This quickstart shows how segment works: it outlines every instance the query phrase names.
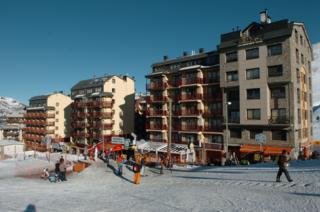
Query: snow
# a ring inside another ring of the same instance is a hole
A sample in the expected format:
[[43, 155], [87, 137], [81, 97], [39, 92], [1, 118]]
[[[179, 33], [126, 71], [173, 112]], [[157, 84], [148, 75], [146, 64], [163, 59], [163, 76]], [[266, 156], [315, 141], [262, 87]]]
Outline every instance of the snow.
[[22, 115], [24, 112], [23, 108], [24, 110], [25, 105], [24, 105], [16, 100], [12, 98], [8, 97], [0, 97], [0, 117], [3, 116], [22, 116]]
[[[68, 181], [60, 183], [50, 183], [39, 178], [11, 177], [0, 176], [0, 211], [24, 211], [30, 203], [35, 206], [37, 211], [169, 211], [291, 211], [320, 211], [320, 181], [320, 160], [312, 160], [308, 161], [293, 161], [288, 171], [295, 182], [289, 184], [282, 175], [283, 182], [275, 183], [277, 168], [274, 164], [268, 163], [248, 166], [230, 167], [175, 167], [172, 173], [166, 169], [164, 175], [159, 175], [159, 170], [152, 168], [146, 170], [148, 176], [143, 177], [140, 185], [132, 184], [133, 175], [129, 169], [124, 169], [124, 178], [117, 177], [111, 168], [107, 167], [102, 161], [98, 161], [79, 174], [68, 175]], [[10, 168], [14, 161], [0, 161], [0, 173]], [[44, 165], [44, 161], [27, 160], [18, 162], [23, 166], [34, 164]], [[39, 165], [31, 165], [34, 167]]]

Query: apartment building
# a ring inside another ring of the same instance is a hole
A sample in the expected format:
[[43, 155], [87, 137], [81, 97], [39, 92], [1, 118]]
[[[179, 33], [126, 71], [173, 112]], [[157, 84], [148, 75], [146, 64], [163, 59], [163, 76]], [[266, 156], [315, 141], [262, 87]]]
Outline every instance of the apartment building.
[[71, 90], [71, 96], [74, 101], [72, 108], [72, 140], [77, 148], [82, 148], [88, 145], [100, 142], [101, 141], [110, 141], [112, 135], [126, 135], [132, 133], [134, 129], [134, 104], [135, 100], [134, 91], [134, 78], [124, 75], [109, 75], [101, 77], [83, 80], [74, 85]]
[[[223, 148], [222, 109], [222, 93], [220, 88], [219, 55], [218, 51], [205, 52], [201, 47], [197, 55], [193, 52], [189, 56], [185, 51], [182, 57], [170, 60], [165, 56], [163, 61], [152, 65], [152, 73], [146, 76], [149, 81], [147, 85], [147, 90], [150, 95], [148, 100], [147, 123], [147, 132], [151, 141], [160, 142], [166, 142], [170, 139], [172, 144], [182, 144], [189, 145], [192, 143], [196, 147], [197, 161], [200, 163], [215, 162], [220, 160]], [[171, 134], [168, 132], [171, 125]], [[179, 161], [179, 155], [175, 160]]]
[[[175, 143], [192, 143], [196, 146], [197, 160], [203, 163], [211, 162], [224, 155], [225, 151], [227, 158], [233, 151], [240, 157], [246, 154], [261, 151], [266, 155], [278, 155], [284, 148], [296, 157], [303, 148], [309, 148], [312, 135], [311, 64], [312, 56], [312, 49], [305, 27], [302, 23], [283, 20], [272, 22], [266, 11], [262, 11], [260, 15], [260, 23], [254, 22], [250, 24], [243, 30], [238, 30], [223, 34], [216, 51], [204, 52], [202, 48], [196, 55], [193, 51], [191, 55], [184, 53], [182, 57], [170, 60], [166, 55], [163, 61], [152, 65], [152, 72], [145, 77], [150, 81], [146, 88], [150, 95], [147, 117], [147, 131], [151, 141], [168, 142], [169, 117], [168, 112], [169, 101], [172, 101], [172, 127], [171, 141]], [[267, 142], [261, 146], [256, 143], [256, 134], [263, 134]]]
[[4, 119], [4, 124], [0, 126], [0, 140], [9, 140], [22, 141], [22, 129], [24, 128], [23, 119], [23, 114], [9, 114], [11, 115], [7, 115]]
[[233, 151], [239, 151], [243, 153], [260, 150], [255, 140], [255, 136], [262, 133], [267, 138], [263, 150], [267, 155], [279, 152], [285, 148], [296, 156], [302, 148], [309, 148], [312, 134], [311, 64], [312, 56], [312, 47], [304, 25], [301, 23], [282, 20], [273, 23], [265, 10], [260, 15], [260, 23], [253, 22], [244, 29], [220, 35], [222, 40], [219, 45], [220, 63], [220, 83], [223, 93], [224, 117], [228, 116], [229, 136], [228, 140], [226, 130], [224, 131], [229, 147]]
[[41, 151], [46, 151], [49, 146], [46, 145], [48, 141], [55, 142], [68, 141], [70, 137], [70, 121], [71, 103], [72, 101], [70, 97], [65, 95], [61, 92], [58, 92], [47, 95], [35, 96], [29, 99], [29, 105], [26, 109], [26, 113], [24, 117], [25, 128], [23, 130], [23, 139], [26, 145], [26, 148]]

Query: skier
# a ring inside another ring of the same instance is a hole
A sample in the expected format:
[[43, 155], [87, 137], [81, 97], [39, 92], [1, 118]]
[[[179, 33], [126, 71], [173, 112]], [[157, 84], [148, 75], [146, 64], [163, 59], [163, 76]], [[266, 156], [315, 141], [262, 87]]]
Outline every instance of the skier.
[[281, 182], [280, 179], [280, 178], [282, 174], [283, 173], [284, 173], [286, 177], [289, 182], [290, 182], [294, 181], [291, 179], [286, 167], [288, 166], [288, 159], [286, 150], [283, 150], [281, 155], [279, 156], [278, 163], [279, 169], [277, 175], [276, 182]]

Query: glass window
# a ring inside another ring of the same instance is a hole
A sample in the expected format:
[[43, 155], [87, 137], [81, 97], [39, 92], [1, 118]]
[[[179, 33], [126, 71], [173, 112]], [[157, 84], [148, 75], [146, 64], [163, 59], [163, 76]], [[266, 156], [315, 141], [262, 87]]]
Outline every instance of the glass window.
[[230, 137], [233, 138], [240, 138], [243, 136], [241, 135], [242, 133], [241, 129], [232, 129], [234, 130], [230, 130]]
[[226, 62], [228, 63], [229, 62], [233, 62], [238, 60], [237, 56], [237, 52], [235, 51], [233, 52], [226, 53]]
[[301, 89], [297, 88], [297, 102], [300, 103], [301, 99], [301, 95], [300, 90]]
[[260, 113], [260, 109], [247, 109], [247, 119], [250, 120], [260, 120], [261, 116]]
[[272, 140], [279, 140], [286, 141], [287, 139], [287, 132], [285, 131], [279, 130], [275, 130], [277, 131], [272, 131]]
[[298, 69], [296, 69], [297, 81], [297, 83], [300, 83], [300, 70]]
[[259, 58], [259, 48], [255, 48], [253, 49], [247, 49], [246, 52], [246, 59], [252, 59]]
[[271, 77], [282, 76], [283, 74], [283, 69], [282, 65], [279, 65], [275, 66], [269, 66], [268, 69], [268, 73], [269, 77]]
[[297, 112], [298, 114], [298, 124], [301, 124], [301, 110], [299, 108]]
[[112, 88], [112, 93], [115, 93], [115, 88]]
[[226, 73], [227, 75], [227, 81], [238, 81], [238, 71], [231, 71]]
[[268, 46], [268, 56], [279, 55], [283, 54], [282, 53], [282, 44], [275, 44], [277, 45], [272, 45]]
[[304, 64], [304, 56], [305, 55], [301, 54], [301, 64]]
[[258, 88], [254, 88], [256, 89], [247, 89], [247, 99], [260, 99], [260, 89]]
[[296, 29], [295, 32], [295, 41], [298, 45], [298, 33]]
[[285, 98], [285, 87], [278, 87], [274, 88], [271, 88], [271, 97], [274, 98]]
[[115, 79], [112, 79], [112, 83], [115, 84]]
[[260, 77], [260, 72], [259, 68], [255, 68], [251, 69], [247, 69], [246, 72], [246, 77], [248, 80], [253, 79], [259, 79]]
[[296, 49], [296, 63], [299, 64], [299, 51], [300, 50]]
[[255, 139], [255, 137], [258, 133], [259, 134], [263, 133], [263, 130], [250, 130], [250, 139]]

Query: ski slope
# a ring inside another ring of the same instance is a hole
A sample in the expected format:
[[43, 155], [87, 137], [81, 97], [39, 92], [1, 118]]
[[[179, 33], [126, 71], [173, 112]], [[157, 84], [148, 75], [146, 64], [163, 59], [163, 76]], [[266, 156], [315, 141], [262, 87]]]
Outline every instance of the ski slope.
[[[81, 173], [69, 175], [67, 182], [59, 183], [51, 183], [37, 178], [15, 177], [2, 176], [0, 180], [0, 211], [22, 211], [32, 204], [38, 212], [45, 211], [291, 211], [320, 211], [320, 160], [293, 162], [289, 170], [294, 182], [289, 184], [282, 175], [283, 182], [279, 183], [274, 182], [276, 177], [277, 167], [272, 164], [262, 164], [249, 166], [231, 167], [177, 167], [171, 172], [167, 169], [164, 175], [159, 175], [159, 169], [147, 169], [148, 176], [143, 177], [140, 185], [132, 184], [133, 175], [129, 169], [125, 169], [123, 178], [116, 176], [111, 168], [107, 167], [105, 163], [99, 161], [95, 163]], [[9, 164], [0, 160], [0, 172], [8, 168]], [[37, 164], [30, 159], [30, 163]]]

